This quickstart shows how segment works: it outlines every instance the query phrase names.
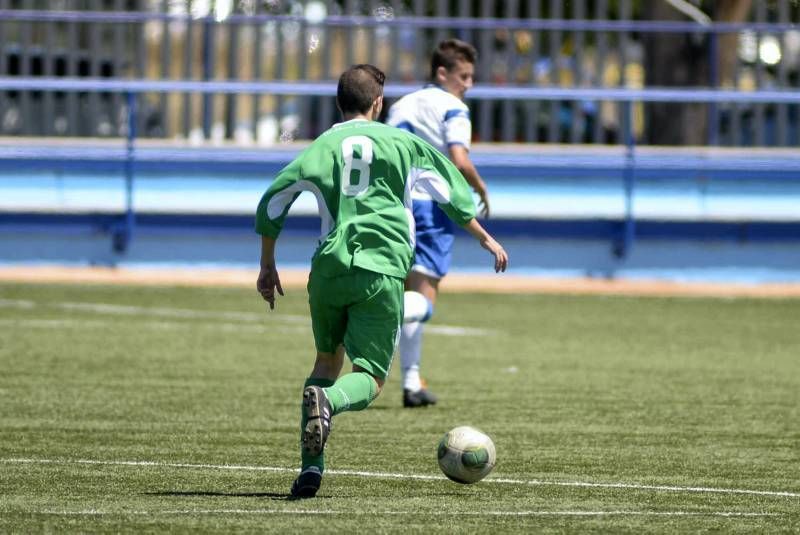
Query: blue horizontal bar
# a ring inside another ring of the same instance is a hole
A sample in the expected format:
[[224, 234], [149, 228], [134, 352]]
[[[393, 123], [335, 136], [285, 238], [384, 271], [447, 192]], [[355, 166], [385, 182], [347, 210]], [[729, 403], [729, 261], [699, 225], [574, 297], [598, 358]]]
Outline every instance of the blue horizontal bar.
[[[502, 86], [479, 84], [470, 89], [469, 100], [501, 99], [506, 100], [555, 100], [657, 102], [688, 102], [800, 104], [800, 90], [767, 90], [749, 91], [703, 88], [654, 88], [638, 89], [616, 88], [550, 87], [536, 87], [516, 85]], [[228, 93], [325, 96], [336, 96], [337, 84], [331, 81], [309, 82], [285, 81], [257, 82], [247, 81], [212, 81], [172, 80], [168, 81], [148, 80], [114, 80], [94, 78], [0, 77], [0, 90], [143, 93], [154, 92]], [[390, 84], [385, 87], [385, 95], [389, 97], [400, 97], [420, 88], [419, 84]]]
[[190, 14], [175, 14], [152, 12], [66, 11], [22, 10], [0, 10], [0, 20], [10, 21], [96, 23], [138, 23], [150, 21], [230, 23], [235, 24], [299, 23], [314, 27], [366, 27], [385, 26], [442, 29], [565, 31], [646, 32], [659, 33], [728, 33], [747, 31], [766, 33], [783, 33], [800, 28], [797, 24], [789, 23], [743, 22], [713, 22], [706, 24], [690, 21], [571, 19], [540, 19], [400, 16], [384, 12], [372, 16], [356, 15], [329, 15], [319, 21], [312, 21], [303, 16], [267, 14], [231, 14], [218, 21], [212, 11], [204, 17], [196, 17]]
[[[739, 242], [800, 241], [800, 222], [727, 222], [711, 221], [697, 222], [636, 220], [636, 239], [676, 240], [733, 240]], [[482, 224], [496, 236], [527, 238], [583, 239], [612, 239], [620, 235], [624, 220], [591, 218], [593, 219], [490, 219]], [[7, 232], [45, 227], [49, 233], [75, 232], [76, 227], [107, 231], [122, 220], [125, 215], [101, 213], [62, 214], [20, 212], [0, 212], [0, 228]], [[164, 214], [142, 213], [137, 215], [137, 231], [158, 231], [171, 230], [191, 232], [223, 231], [239, 231], [250, 232], [253, 228], [253, 216], [209, 214]], [[285, 233], [317, 236], [320, 229], [319, 218], [314, 216], [291, 216], [286, 220]]]
[[[518, 153], [473, 151], [473, 160], [484, 175], [513, 179], [534, 179], [540, 176], [578, 178], [618, 178], [626, 167], [632, 164], [637, 179], [667, 179], [690, 176], [708, 179], [735, 180], [762, 179], [800, 181], [800, 153], [753, 151], [740, 150], [735, 152], [690, 154], [684, 151], [649, 153], [641, 149], [629, 161], [623, 154], [612, 149], [605, 151], [583, 151], [577, 148], [563, 153], [527, 151]], [[137, 171], [154, 172], [186, 172], [255, 173], [271, 177], [299, 154], [303, 147], [253, 149], [231, 148], [165, 148], [143, 147], [134, 150], [134, 166]], [[0, 146], [0, 170], [72, 170], [119, 171], [127, 160], [128, 154], [120, 139], [120, 146], [90, 146], [38, 145]]]
[[[668, 169], [638, 167], [634, 165], [635, 179], [667, 180], [689, 176], [711, 180], [762, 180], [800, 182], [800, 173], [794, 170], [777, 168], [749, 169], [733, 169], [708, 167], [702, 168], [689, 167]], [[265, 162], [179, 161], [136, 160], [133, 164], [137, 172], [190, 172], [236, 174], [258, 174], [265, 177], [275, 176], [288, 163]], [[614, 167], [548, 166], [535, 164], [531, 167], [488, 165], [480, 166], [481, 175], [514, 179], [529, 179], [534, 180], [538, 177], [559, 178], [612, 179], [620, 178], [624, 167]], [[10, 160], [0, 158], [0, 170], [12, 171], [29, 170], [93, 171], [120, 172], [125, 162], [119, 160], [65, 160], [42, 158], [34, 160]]]

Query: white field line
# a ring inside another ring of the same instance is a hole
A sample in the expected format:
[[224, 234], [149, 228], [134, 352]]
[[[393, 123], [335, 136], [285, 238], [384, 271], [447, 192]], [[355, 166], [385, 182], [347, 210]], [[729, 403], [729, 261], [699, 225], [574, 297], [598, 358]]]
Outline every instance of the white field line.
[[133, 510], [109, 511], [90, 509], [72, 511], [49, 510], [39, 511], [38, 514], [65, 516], [99, 516], [104, 515], [133, 516], [180, 515], [315, 515], [404, 516], [409, 515], [432, 516], [503, 516], [522, 517], [526, 516], [537, 517], [589, 517], [622, 516], [671, 517], [727, 517], [731, 518], [752, 517], [778, 517], [783, 515], [778, 513], [729, 511], [638, 511], [620, 510], [598, 511], [556, 511], [536, 510], [514, 511], [462, 511], [458, 512], [446, 511], [368, 511], [295, 509], [196, 509], [151, 511]]
[[[39, 303], [29, 300], [22, 300], [0, 299], [0, 307], [8, 308], [32, 309], [40, 306], [72, 311], [113, 315], [142, 315], [152, 317], [160, 317], [190, 319], [202, 319], [258, 323], [267, 326], [273, 322], [303, 325], [310, 330], [310, 318], [306, 316], [285, 314], [273, 312], [257, 313], [229, 311], [216, 311], [160, 307], [147, 307], [97, 303], [65, 302]], [[425, 327], [425, 333], [447, 336], [484, 336], [495, 332], [491, 330], [448, 325], [432, 324]]]
[[[651, 485], [619, 482], [613, 483], [597, 483], [593, 482], [532, 480], [488, 477], [484, 483], [523, 485], [621, 489], [686, 493], [708, 493], [749, 495], [800, 498], [800, 492], [756, 490], [747, 489], [665, 485]], [[299, 471], [293, 468], [245, 465], [231, 465], [176, 463], [147, 461], [112, 461], [77, 459], [43, 459], [21, 458], [0, 458], [0, 463], [13, 464], [51, 464], [66, 465], [71, 464], [88, 465], [133, 466], [246, 471], [259, 471], [289, 473], [295, 473]], [[429, 481], [447, 480], [444, 476], [432, 475], [390, 473], [348, 470], [326, 470], [326, 474], [388, 479], [405, 479]]]
[[[249, 331], [266, 333], [269, 329], [267, 325], [247, 324], [216, 322], [192, 323], [163, 321], [165, 320], [153, 321], [144, 320], [135, 322], [136, 327], [160, 330], [179, 330], [189, 328], [199, 328], [212, 329], [216, 331], [235, 332]], [[114, 323], [108, 320], [51, 319], [39, 318], [26, 318], [12, 319], [2, 318], [0, 322], [0, 326], [20, 327], [33, 329], [40, 328], [44, 329], [61, 328], [90, 329], [107, 328]], [[306, 327], [290, 325], [281, 327], [281, 331], [306, 332]]]
[[103, 328], [107, 327], [109, 322], [101, 320], [90, 320], [62, 319], [30, 318], [22, 318], [16, 319], [4, 318], [0, 318], [0, 326], [32, 328], [43, 328], [47, 329], [58, 328]]
[[35, 307], [36, 303], [32, 301], [25, 300], [0, 299], [0, 306], [8, 308], [14, 308], [31, 309]]

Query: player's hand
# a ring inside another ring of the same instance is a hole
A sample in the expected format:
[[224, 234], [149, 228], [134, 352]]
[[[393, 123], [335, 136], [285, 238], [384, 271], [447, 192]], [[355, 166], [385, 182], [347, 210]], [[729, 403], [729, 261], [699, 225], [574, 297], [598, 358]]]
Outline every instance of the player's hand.
[[275, 299], [275, 289], [282, 296], [284, 295], [280, 280], [279, 275], [274, 263], [262, 263], [257, 281], [257, 289], [265, 301], [269, 302], [270, 310], [274, 309]]
[[509, 259], [508, 255], [501, 245], [491, 237], [490, 237], [480, 241], [482, 247], [490, 252], [494, 256], [495, 262], [495, 272], [505, 272], [507, 268]]

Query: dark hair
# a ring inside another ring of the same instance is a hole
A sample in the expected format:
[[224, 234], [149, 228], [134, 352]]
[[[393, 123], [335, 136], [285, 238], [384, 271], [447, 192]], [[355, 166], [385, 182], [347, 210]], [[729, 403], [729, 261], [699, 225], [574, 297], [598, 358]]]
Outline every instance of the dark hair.
[[337, 91], [337, 103], [342, 113], [363, 113], [367, 112], [375, 100], [383, 94], [385, 75], [379, 68], [369, 64], [359, 64], [352, 66], [343, 73], [339, 79]]
[[477, 51], [474, 46], [458, 39], [451, 38], [440, 42], [432, 54], [431, 63], [431, 80], [435, 79], [437, 71], [440, 66], [449, 71], [455, 67], [457, 61], [465, 61], [474, 65], [477, 60]]

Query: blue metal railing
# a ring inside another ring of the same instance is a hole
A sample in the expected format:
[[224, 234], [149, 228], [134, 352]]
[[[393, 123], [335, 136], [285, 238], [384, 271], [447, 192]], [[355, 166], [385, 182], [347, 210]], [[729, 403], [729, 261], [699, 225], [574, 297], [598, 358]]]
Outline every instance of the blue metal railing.
[[[242, 92], [255, 93], [279, 90], [287, 94], [303, 94], [326, 95], [335, 94], [335, 85], [329, 83], [251, 82], [218, 82], [119, 80], [83, 80], [28, 78], [0, 78], [0, 89], [60, 91], [126, 92], [128, 105], [128, 124], [123, 162], [125, 175], [126, 193], [125, 212], [121, 222], [112, 228], [112, 237], [115, 250], [122, 253], [126, 250], [134, 232], [136, 220], [133, 198], [136, 162], [138, 157], [136, 147], [137, 93], [175, 90], [205, 94], [225, 92]], [[542, 88], [508, 88], [476, 87], [473, 91], [477, 98], [533, 98], [541, 99], [596, 98], [623, 102], [625, 112], [623, 126], [625, 137], [624, 160], [620, 168], [625, 210], [620, 234], [614, 241], [612, 249], [617, 257], [623, 258], [627, 256], [633, 244], [636, 232], [636, 223], [633, 212], [633, 201], [637, 168], [635, 140], [632, 123], [632, 104], [637, 100], [697, 102], [701, 101], [800, 102], [800, 94], [783, 91], [747, 92], [722, 90], [658, 89], [630, 90], [626, 89]], [[385, 92], [390, 95], [406, 94], [411, 88], [400, 85], [388, 85]], [[494, 163], [508, 164], [513, 158], [503, 161], [501, 155]], [[89, 153], [79, 150], [77, 158], [87, 158]], [[659, 162], [660, 165], [670, 166], [669, 162]]]
[[[641, 89], [621, 88], [499, 86], [479, 84], [470, 89], [469, 98], [476, 100], [541, 100], [552, 101], [575, 100], [597, 100], [618, 102], [749, 103], [778, 104], [800, 104], [800, 90], [770, 90], [750, 91], [704, 88], [647, 88]], [[151, 80], [82, 78], [78, 79], [33, 77], [0, 77], [0, 90], [59, 91], [115, 93], [183, 92], [205, 94], [225, 93], [230, 94], [300, 95], [309, 96], [336, 96], [336, 82], [300, 82], [284, 80], [264, 82], [236, 81]], [[399, 97], [420, 88], [418, 84], [390, 84], [385, 87], [384, 95], [388, 97]]]
[[780, 33], [799, 29], [800, 25], [795, 23], [747, 22], [714, 22], [703, 24], [698, 22], [584, 19], [495, 18], [402, 16], [329, 15], [317, 22], [303, 16], [272, 14], [258, 14], [248, 15], [232, 13], [219, 21], [211, 14], [199, 18], [188, 14], [149, 12], [69, 11], [6, 10], [0, 9], [0, 20], [37, 22], [140, 23], [150, 21], [183, 22], [193, 22], [206, 20], [212, 23], [247, 24], [264, 24], [269, 22], [302, 23], [318, 27], [366, 27], [381, 26], [432, 29], [503, 30], [572, 31], [670, 33], [732, 33], [746, 31], [762, 33]]
[[[214, 80], [214, 28], [222, 24], [235, 26], [277, 24], [295, 24], [307, 29], [351, 28], [483, 31], [503, 30], [552, 32], [550, 60], [562, 41], [557, 32], [605, 32], [623, 35], [635, 32], [709, 35], [709, 56], [714, 59], [718, 51], [717, 37], [726, 34], [748, 32], [779, 35], [800, 30], [800, 25], [786, 22], [702, 23], [698, 22], [519, 18], [398, 16], [330, 15], [316, 22], [300, 16], [268, 14], [243, 15], [234, 13], [219, 21], [212, 15], [195, 18], [190, 15], [149, 12], [0, 10], [0, 21], [102, 24], [140, 24], [153, 21], [163, 23], [165, 31], [171, 23], [202, 26], [202, 80], [143, 80], [144, 68], [138, 70], [135, 79], [66, 78], [27, 76], [0, 78], [0, 91], [65, 92], [70, 95], [108, 93], [125, 96], [128, 105], [125, 150], [110, 149], [104, 154], [101, 148], [95, 154], [99, 160], [122, 158], [126, 180], [126, 206], [123, 221], [113, 231], [115, 247], [124, 252], [130, 242], [136, 222], [133, 194], [136, 169], [150, 157], [136, 146], [136, 125], [140, 123], [141, 95], [145, 93], [199, 94], [203, 100], [202, 127], [207, 138], [211, 129], [214, 94], [228, 94], [329, 97], [336, 94], [336, 83], [326, 80], [314, 82], [278, 79], [270, 81]], [[709, 103], [709, 115], [717, 117], [717, 104], [800, 105], [800, 92], [793, 89], [760, 89], [753, 92], [713, 88], [719, 82], [714, 60], [709, 62], [712, 67], [708, 84], [713, 87], [628, 89], [623, 75], [616, 87], [532, 87], [528, 85], [477, 85], [468, 93], [471, 100], [491, 102], [500, 101], [548, 101], [555, 107], [559, 101], [617, 102], [621, 113], [621, 138], [624, 148], [621, 165], [612, 169], [621, 177], [625, 208], [622, 230], [614, 244], [614, 250], [620, 257], [628, 254], [636, 233], [633, 205], [637, 176], [647, 167], [639, 157], [633, 132], [633, 104], [645, 102]], [[418, 88], [418, 84], [388, 84], [385, 92], [388, 97], [398, 97]], [[660, 168], [688, 169], [692, 163], [661, 161], [653, 165]], [[786, 167], [778, 166], [782, 174], [793, 179], [796, 169], [792, 162]], [[719, 139], [716, 120], [708, 135], [712, 145]], [[495, 164], [509, 165], [514, 156], [498, 156]], [[91, 155], [89, 151], [79, 151], [75, 159], [83, 161]], [[731, 174], [746, 172], [741, 168], [719, 171]], [[210, 154], [203, 154], [200, 160], [213, 158]], [[218, 160], [231, 162], [228, 154]], [[169, 160], [165, 151], [160, 157]], [[551, 116], [550, 133], [554, 131]]]
[[[143, 78], [147, 62], [158, 61], [157, 69], [161, 78], [171, 75], [170, 62], [184, 61], [183, 76], [191, 77], [193, 57], [200, 59], [193, 72], [205, 81], [222, 77], [239, 81], [239, 69], [214, 65], [216, 57], [228, 46], [228, 63], [253, 63], [253, 68], [240, 71], [258, 81], [272, 67], [270, 78], [329, 79], [337, 75], [331, 71], [331, 50], [336, 44], [349, 61], [354, 60], [354, 30], [366, 31], [369, 60], [375, 60], [378, 35], [396, 52], [401, 32], [414, 34], [415, 80], [426, 71], [418, 66], [427, 61], [428, 37], [456, 33], [480, 45], [478, 79], [490, 80], [498, 67], [505, 81], [516, 80], [515, 64], [528, 63], [527, 72], [547, 67], [550, 83], [557, 82], [556, 70], [571, 71], [578, 85], [592, 85], [579, 94], [573, 92], [538, 94], [519, 91], [522, 87], [504, 86], [505, 93], [480, 93], [491, 86], [479, 87], [469, 97], [482, 103], [474, 121], [481, 138], [511, 141], [523, 132], [526, 140], [555, 142], [565, 135], [574, 142], [603, 142], [604, 134], [599, 115], [586, 116], [576, 98], [595, 104], [625, 100], [597, 100], [605, 94], [592, 92], [599, 86], [622, 88], [627, 85], [626, 66], [633, 65], [627, 47], [649, 33], [706, 36], [708, 72], [697, 84], [716, 88], [721, 82], [716, 60], [721, 36], [749, 31], [757, 45], [764, 36], [787, 36], [800, 27], [790, 19], [797, 16], [795, 8], [755, 9], [753, 22], [710, 22], [643, 20], [608, 20], [608, 16], [632, 17], [631, 0], [621, 0], [613, 11], [606, 2], [598, 2], [591, 11], [583, 1], [576, 1], [571, 9], [562, 7], [560, 1], [505, 5], [488, 0], [479, 18], [475, 9], [460, 5], [458, 17], [448, 17], [440, 2], [429, 17], [418, 2], [406, 7], [417, 14], [396, 16], [388, 4], [366, 16], [362, 11], [374, 4], [347, 2], [340, 8], [351, 13], [337, 14], [334, 2], [326, 2], [329, 14], [317, 20], [303, 16], [271, 13], [286, 7], [257, 3], [248, 9], [237, 5], [231, 14], [221, 15], [208, 10], [198, 16], [186, 13], [193, 9], [191, 2], [163, 2], [147, 11], [99, 11], [100, 2], [91, 2], [89, 11], [14, 9], [0, 9], [0, 31], [15, 29], [26, 36], [20, 24], [43, 30], [46, 36], [61, 28], [83, 31], [98, 44], [97, 27], [114, 34], [114, 61], [119, 74], [135, 68], [134, 77]], [[701, 100], [708, 104], [707, 143], [748, 144], [752, 134], [755, 144], [793, 144], [797, 134], [795, 128], [796, 100], [777, 91], [767, 103], [742, 97], [737, 104], [756, 104], [752, 126], [745, 106], [719, 110], [729, 100], [723, 94]], [[327, 125], [334, 117], [333, 102], [282, 98], [329, 96], [329, 91], [293, 89], [291, 93], [277, 85], [263, 85], [255, 93], [239, 96], [235, 86], [217, 91], [228, 96], [224, 105], [226, 138], [231, 138], [237, 120], [247, 123], [254, 136], [262, 105], [257, 95], [275, 95], [269, 114], [298, 113], [300, 137], [312, 138], [318, 125], [309, 124], [313, 106], [319, 106], [315, 120]], [[178, 128], [185, 137], [193, 130], [192, 117], [197, 117], [206, 139], [211, 135], [215, 108], [220, 109], [211, 92], [201, 92], [201, 113], [195, 114], [185, 91], [179, 126], [167, 110], [180, 104], [160, 95], [158, 109], [163, 125], [146, 135], [171, 137]], [[73, 36], [65, 43], [45, 45], [40, 53], [18, 46], [18, 64], [23, 67], [34, 60], [48, 66], [57, 54], [67, 54], [68, 75], [75, 75], [80, 38]], [[495, 51], [493, 32], [528, 32], [532, 41], [527, 51], [517, 50], [510, 39], [504, 46], [507, 52]], [[319, 33], [323, 61], [312, 75], [304, 39]], [[639, 102], [692, 102], [679, 94], [629, 95]], [[792, 66], [787, 59], [774, 67], [778, 87], [790, 87]], [[619, 57], [619, 76], [614, 81], [603, 81], [603, 67], [615, 50]], [[83, 50], [92, 75], [97, 76], [98, 58], [112, 49]], [[596, 74], [583, 73], [584, 47], [596, 50]], [[758, 88], [768, 90], [764, 64], [757, 58], [753, 64]], [[571, 98], [572, 124], [559, 124], [562, 100]], [[87, 89], [90, 121], [96, 118], [99, 104], [95, 91]], [[153, 23], [160, 36], [145, 46], [144, 23]], [[400, 77], [396, 60], [386, 65], [391, 79], [409, 79], [407, 71]], [[250, 31], [250, 42], [234, 55], [240, 32]], [[765, 121], [769, 121], [767, 106], [776, 106], [774, 129], [765, 132]], [[250, 117], [236, 117], [236, 109], [246, 108], [241, 102], [253, 103]], [[513, 109], [514, 102], [530, 99], [548, 101], [540, 109], [534, 102]], [[20, 128], [28, 135], [38, 132], [25, 117]], [[77, 116], [69, 115], [69, 135], [77, 134]], [[614, 130], [626, 112], [621, 105], [616, 107]], [[30, 97], [22, 95], [19, 103], [23, 111], [30, 111]], [[70, 92], [69, 114], [76, 114], [76, 95]], [[264, 36], [270, 33], [276, 41], [273, 47], [264, 48]], [[52, 134], [53, 126], [37, 116], [46, 134]], [[574, 38], [574, 54], [565, 55], [563, 51]], [[522, 119], [538, 123], [543, 130], [519, 123]], [[575, 61], [568, 67], [557, 65], [569, 56]], [[129, 38], [129, 53], [117, 45]], [[294, 37], [283, 36], [283, 31], [293, 26]], [[613, 131], [617, 141], [621, 143], [625, 133]], [[160, 47], [160, 53], [147, 55], [150, 47]], [[52, 95], [46, 96], [45, 106], [52, 106]], [[182, 85], [175, 85], [168, 91], [183, 91]], [[288, 113], [283, 106], [288, 104], [297, 108]], [[172, 57], [181, 45], [184, 52]], [[135, 28], [131, 35], [121, 30]], [[544, 19], [548, 13], [559, 18]]]

